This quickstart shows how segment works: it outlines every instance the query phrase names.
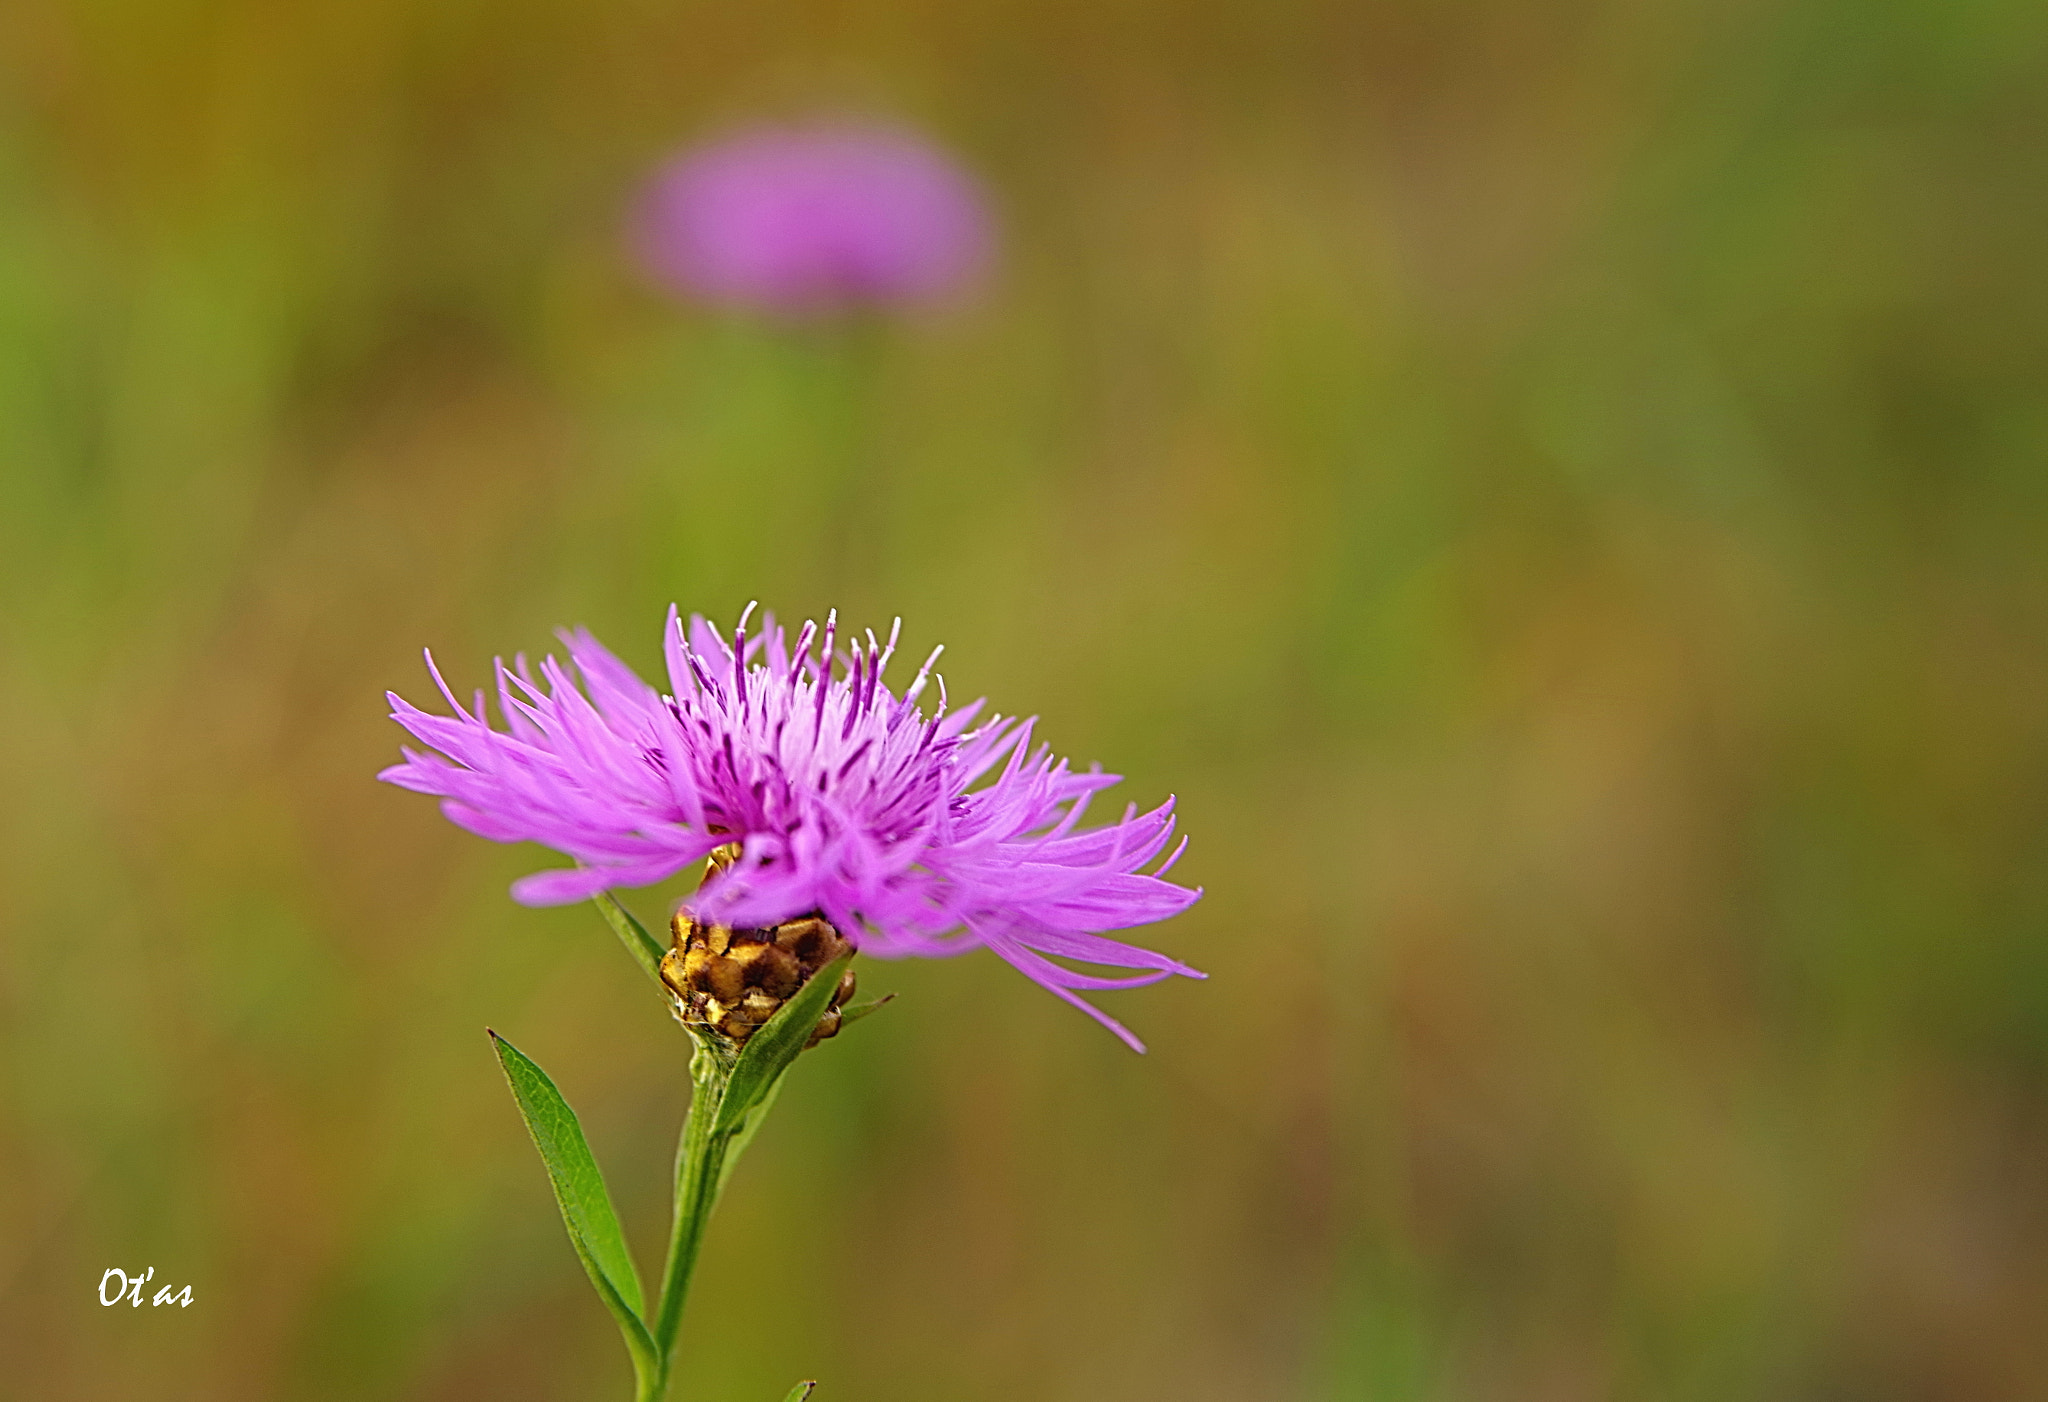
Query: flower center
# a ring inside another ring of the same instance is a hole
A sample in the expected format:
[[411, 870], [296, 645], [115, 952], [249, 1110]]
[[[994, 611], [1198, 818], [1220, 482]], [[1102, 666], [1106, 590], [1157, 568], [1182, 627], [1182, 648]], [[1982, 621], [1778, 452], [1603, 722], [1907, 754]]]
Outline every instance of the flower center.
[[[739, 928], [702, 924], [680, 909], [672, 920], [673, 947], [660, 964], [662, 979], [674, 995], [677, 1015], [686, 1025], [707, 1028], [735, 1046], [743, 1045], [757, 1027], [767, 1022], [817, 971], [853, 949], [828, 921], [815, 914], [766, 928]], [[841, 1008], [855, 992], [856, 976], [850, 967], [843, 973], [829, 1008], [806, 1043], [807, 1048], [836, 1034], [841, 1022]], [[738, 845], [730, 844], [711, 854], [706, 875], [715, 874], [738, 857]]]

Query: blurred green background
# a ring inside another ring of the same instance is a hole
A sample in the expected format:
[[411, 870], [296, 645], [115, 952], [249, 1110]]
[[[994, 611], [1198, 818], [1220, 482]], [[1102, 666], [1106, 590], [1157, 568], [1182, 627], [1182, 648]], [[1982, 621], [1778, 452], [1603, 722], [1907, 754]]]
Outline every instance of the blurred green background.
[[[2041, 1399], [2048, 1384], [2048, 9], [2019, 0], [1565, 1], [773, 0], [711, 7], [624, 0], [31, 0], [0, 12], [0, 1393], [25, 1399], [577, 1399], [627, 1396], [625, 1355], [579, 1272], [482, 1031], [493, 1025], [546, 1064], [581, 1110], [645, 1266], [662, 1240], [668, 1156], [686, 1093], [683, 1039], [592, 910], [516, 908], [504, 886], [553, 857], [479, 842], [371, 776], [397, 752], [381, 691], [430, 697], [418, 650], [433, 645], [458, 688], [577, 621], [650, 670], [664, 608], [906, 618], [906, 652], [946, 641], [950, 690], [1042, 716], [1046, 739], [1129, 776], [1118, 802], [1178, 793], [1205, 902], [1152, 938], [1214, 976], [1107, 999], [1153, 1047], [1143, 1059], [988, 956], [867, 969], [899, 1002], [804, 1063], [715, 1222], [686, 1329], [693, 1402], [764, 1401], [815, 1375], [823, 1402], [1512, 1399]], [[620, 218], [651, 162], [730, 120], [821, 106], [919, 122], [985, 176], [1005, 221], [1002, 274], [974, 308], [842, 334], [705, 313], [663, 298], [623, 257]], [[101, 1309], [93, 1290], [109, 1265], [193, 1285], [190, 1310]], [[685, 884], [631, 898], [657, 918]]]

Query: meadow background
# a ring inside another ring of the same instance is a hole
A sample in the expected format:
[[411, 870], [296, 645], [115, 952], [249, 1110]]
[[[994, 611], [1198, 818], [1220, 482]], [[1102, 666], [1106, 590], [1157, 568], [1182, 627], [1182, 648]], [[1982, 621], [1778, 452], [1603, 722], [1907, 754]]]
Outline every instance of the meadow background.
[[[1205, 902], [1153, 936], [1214, 977], [1108, 998], [1153, 1049], [1143, 1059], [988, 956], [865, 970], [897, 1003], [804, 1063], [714, 1225], [687, 1323], [689, 1402], [764, 1402], [817, 1375], [820, 1402], [2041, 1399], [2048, 1384], [2048, 9], [2022, 0], [1265, 0], [575, 0], [29, 0], [0, 10], [0, 1395], [40, 1399], [584, 1399], [627, 1395], [624, 1352], [577, 1268], [482, 1031], [495, 1026], [548, 1066], [580, 1110], [649, 1270], [685, 1088], [683, 1039], [592, 910], [515, 908], [504, 887], [552, 856], [478, 842], [372, 775], [397, 753], [381, 692], [430, 697], [418, 652], [431, 644], [460, 688], [579, 621], [650, 669], [665, 608], [903, 618], [909, 654], [945, 640], [950, 690], [1042, 717], [1046, 739], [1129, 776], [1116, 801], [1179, 795]], [[745, 119], [825, 108], [915, 121], [982, 174], [1004, 223], [1000, 272], [978, 303], [940, 316], [798, 329], [676, 303], [632, 268], [620, 224], [641, 178], [678, 143]], [[190, 1310], [101, 1309], [101, 1271], [146, 1266], [195, 1290]], [[685, 882], [631, 898], [657, 919]]]

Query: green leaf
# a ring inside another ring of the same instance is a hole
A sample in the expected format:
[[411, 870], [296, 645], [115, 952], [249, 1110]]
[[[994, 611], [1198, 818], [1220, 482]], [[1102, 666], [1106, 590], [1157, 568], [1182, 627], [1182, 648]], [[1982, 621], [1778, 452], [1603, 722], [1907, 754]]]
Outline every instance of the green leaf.
[[752, 1034], [734, 1065], [713, 1130], [714, 1135], [727, 1136], [739, 1130], [750, 1111], [765, 1100], [827, 1010], [844, 969], [853, 956], [849, 952], [816, 972], [772, 1017]]
[[593, 900], [609, 925], [650, 978], [665, 988], [660, 973], [661, 960], [669, 950], [651, 936], [645, 927], [610, 893], [606, 891], [593, 896]]
[[896, 997], [894, 992], [865, 1002], [847, 1005], [841, 1009], [841, 1029], [873, 1013]]
[[778, 1096], [784, 1079], [779, 1077], [747, 1112], [726, 1143], [715, 1193], [721, 1194], [743, 1152], [761, 1127]]
[[784, 1402], [805, 1402], [817, 1385], [816, 1380], [801, 1382], [786, 1395]]
[[638, 1374], [659, 1366], [658, 1354], [642, 1318], [644, 1304], [641, 1284], [599, 1169], [572, 1109], [546, 1074], [533, 1061], [492, 1030], [493, 1045], [527, 1127], [547, 1169], [569, 1236], [596, 1290], [619, 1324]]

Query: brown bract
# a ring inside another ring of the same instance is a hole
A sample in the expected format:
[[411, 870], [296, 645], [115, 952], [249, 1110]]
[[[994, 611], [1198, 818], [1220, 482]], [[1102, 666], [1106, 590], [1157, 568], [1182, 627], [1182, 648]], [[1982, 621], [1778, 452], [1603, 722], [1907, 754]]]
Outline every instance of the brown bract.
[[[688, 1026], [705, 1028], [735, 1045], [741, 1045], [816, 973], [854, 948], [825, 919], [812, 915], [763, 929], [700, 924], [685, 911], [678, 911], [672, 920], [673, 948], [661, 959], [661, 977], [675, 997], [677, 1016]], [[856, 976], [849, 967], [842, 976], [831, 1003], [806, 1045], [811, 1046], [837, 1033], [841, 1020], [841, 1008], [855, 992]], [[712, 871], [722, 865], [714, 855]]]

